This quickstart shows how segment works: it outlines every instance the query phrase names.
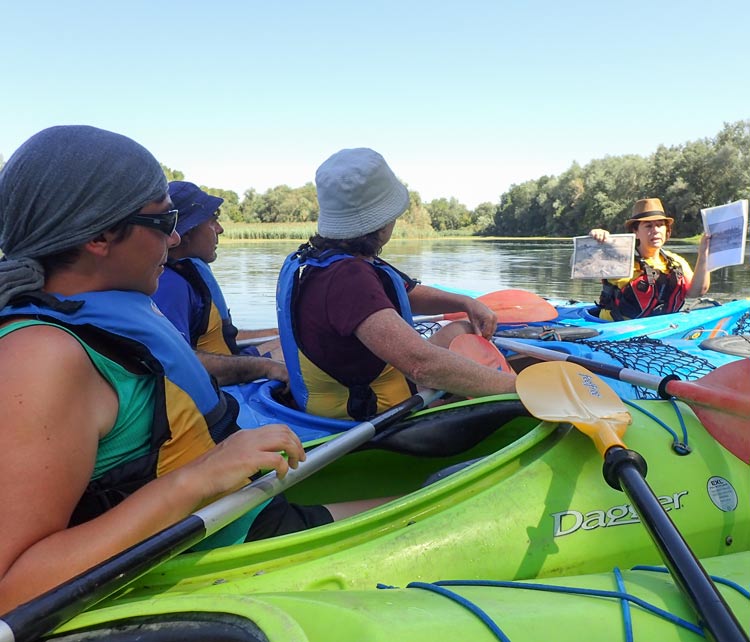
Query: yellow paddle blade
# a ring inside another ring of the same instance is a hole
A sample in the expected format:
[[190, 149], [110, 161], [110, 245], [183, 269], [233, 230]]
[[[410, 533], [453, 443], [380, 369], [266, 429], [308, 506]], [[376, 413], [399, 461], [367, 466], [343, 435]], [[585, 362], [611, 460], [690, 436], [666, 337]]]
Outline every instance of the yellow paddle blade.
[[591, 438], [602, 455], [614, 445], [625, 447], [621, 439], [632, 419], [624, 404], [610, 387], [598, 377], [581, 366], [568, 362], [555, 361], [539, 363], [528, 367], [519, 374], [516, 380], [516, 390], [523, 403], [532, 415], [542, 420], [571, 423]]

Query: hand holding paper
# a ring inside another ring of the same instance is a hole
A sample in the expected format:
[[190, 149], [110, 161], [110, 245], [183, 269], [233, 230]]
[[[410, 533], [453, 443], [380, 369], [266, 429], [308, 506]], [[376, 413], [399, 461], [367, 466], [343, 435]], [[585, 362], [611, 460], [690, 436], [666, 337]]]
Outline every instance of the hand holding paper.
[[[748, 200], [744, 199], [722, 206], [700, 209], [706, 235], [711, 237], [708, 255], [706, 260], [707, 270], [712, 271], [726, 266], [743, 264], [748, 223]], [[703, 243], [708, 241], [704, 239], [700, 250], [704, 249]]]

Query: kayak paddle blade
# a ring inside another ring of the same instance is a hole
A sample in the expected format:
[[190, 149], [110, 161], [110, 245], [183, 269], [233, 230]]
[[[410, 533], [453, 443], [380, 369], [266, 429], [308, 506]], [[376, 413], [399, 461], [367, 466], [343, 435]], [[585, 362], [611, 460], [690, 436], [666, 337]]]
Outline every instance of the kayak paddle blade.
[[750, 464], [750, 366], [750, 360], [742, 359], [721, 366], [695, 381], [669, 381], [666, 386], [666, 392], [680, 399], [687, 401], [708, 432], [723, 446], [746, 463]]
[[[476, 298], [492, 310], [497, 316], [498, 323], [506, 324], [540, 322], [551, 320], [558, 316], [556, 308], [543, 298], [529, 291], [516, 289], [508, 289], [487, 293]], [[466, 318], [465, 313], [448, 313], [443, 316], [447, 320], [454, 320]]]
[[496, 313], [499, 323], [521, 323], [546, 321], [556, 318], [558, 314], [556, 308], [543, 298], [529, 291], [517, 289], [507, 289], [486, 294], [477, 298]]
[[513, 372], [504, 356], [493, 344], [483, 337], [472, 334], [462, 334], [455, 337], [450, 343], [449, 348], [452, 352], [459, 354], [479, 364], [510, 373]]
[[625, 447], [621, 439], [632, 418], [623, 403], [613, 390], [598, 377], [581, 366], [567, 362], [543, 362], [525, 368], [516, 378], [516, 389], [521, 400], [533, 416], [546, 421], [571, 423], [592, 439], [599, 452], [604, 455], [611, 446]]

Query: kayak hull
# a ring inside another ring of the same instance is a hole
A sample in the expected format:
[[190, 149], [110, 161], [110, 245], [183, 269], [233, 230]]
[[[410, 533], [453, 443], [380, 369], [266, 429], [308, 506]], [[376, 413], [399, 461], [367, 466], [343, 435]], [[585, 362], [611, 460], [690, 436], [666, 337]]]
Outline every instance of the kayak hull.
[[750, 299], [740, 299], [718, 305], [710, 304], [688, 308], [675, 313], [621, 321], [605, 321], [590, 313], [593, 307], [589, 304], [562, 305], [557, 307], [558, 317], [548, 322], [528, 324], [532, 326], [564, 326], [587, 327], [597, 330], [599, 339], [606, 340], [615, 338], [620, 339], [643, 336], [659, 339], [680, 339], [700, 341], [718, 336], [741, 334], [750, 330]]
[[[252, 593], [276, 591], [344, 590], [371, 588], [379, 582], [402, 586], [411, 581], [430, 581], [440, 577], [523, 579], [596, 572], [642, 562], [657, 563], [660, 558], [624, 495], [608, 486], [602, 479], [601, 459], [590, 440], [570, 426], [540, 423], [525, 416], [506, 422], [466, 453], [440, 457], [416, 456], [379, 449], [361, 450], [345, 457], [289, 490], [289, 499], [303, 503], [334, 502], [369, 497], [398, 496], [390, 502], [351, 518], [301, 533], [206, 552], [186, 554], [167, 562], [132, 585], [127, 594], [151, 598], [169, 593]], [[716, 556], [750, 549], [750, 478], [748, 466], [722, 448], [703, 428], [688, 407], [679, 403], [645, 401], [630, 409], [635, 419], [625, 438], [629, 446], [643, 455], [649, 466], [648, 481], [698, 556]], [[426, 478], [464, 458], [473, 464], [423, 487]], [[686, 426], [675, 437], [641, 410], [669, 425]], [[688, 442], [690, 453], [680, 456], [674, 442]]]
[[[126, 602], [79, 617], [74, 626], [89, 629], [89, 633], [77, 633], [71, 624], [62, 628], [70, 632], [57, 642], [78, 642], [101, 638], [145, 642], [170, 639], [244, 640], [248, 642], [385, 642], [400, 641], [419, 642], [492, 641], [496, 640], [578, 642], [583, 639], [676, 642], [705, 639], [695, 614], [670, 577], [658, 569], [638, 568], [538, 582], [496, 582], [468, 583], [459, 579], [433, 584], [413, 584], [406, 588], [389, 588], [354, 591], [318, 591], [257, 594], [249, 597], [228, 593], [219, 598], [203, 595], [168, 597], [159, 600]], [[746, 631], [750, 625], [750, 554], [742, 553], [703, 561], [707, 571], [717, 579], [722, 596]]]

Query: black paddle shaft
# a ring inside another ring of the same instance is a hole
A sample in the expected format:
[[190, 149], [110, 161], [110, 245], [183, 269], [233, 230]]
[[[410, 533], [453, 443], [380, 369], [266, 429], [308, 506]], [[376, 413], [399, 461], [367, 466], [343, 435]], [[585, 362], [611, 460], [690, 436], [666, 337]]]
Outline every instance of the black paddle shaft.
[[359, 446], [412, 412], [421, 409], [442, 395], [443, 391], [423, 390], [365, 422], [359, 424], [312, 450], [298, 468], [289, 470], [284, 478], [279, 478], [274, 472], [269, 473], [247, 486], [208, 505], [184, 519], [26, 603], [17, 607], [0, 618], [0, 642], [14, 642], [35, 640], [97, 602], [119, 590], [156, 566], [193, 546], [205, 537], [214, 533], [233, 519], [283, 491]]
[[206, 535], [206, 526], [201, 518], [192, 514], [177, 524], [115, 556], [109, 560], [6, 614], [0, 622], [0, 642], [8, 640], [36, 640], [79, 613], [85, 608], [112, 594], [160, 563], [169, 559], [200, 541]]
[[610, 485], [616, 479], [633, 505], [650, 536], [656, 545], [665, 564], [674, 580], [691, 603], [700, 620], [708, 639], [717, 642], [749, 642], [748, 637], [716, 587], [675, 526], [645, 479], [644, 461], [638, 453], [615, 445], [606, 452], [604, 460], [604, 475]]

